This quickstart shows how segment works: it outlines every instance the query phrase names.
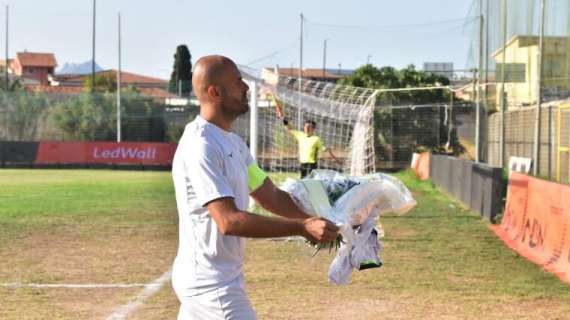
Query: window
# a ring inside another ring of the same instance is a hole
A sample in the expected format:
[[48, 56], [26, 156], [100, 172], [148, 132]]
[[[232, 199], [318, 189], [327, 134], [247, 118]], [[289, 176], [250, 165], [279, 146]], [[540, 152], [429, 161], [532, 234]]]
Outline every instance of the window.
[[[525, 82], [526, 76], [526, 65], [523, 63], [505, 63], [505, 82], [516, 82], [520, 83]], [[497, 62], [496, 67], [496, 76], [498, 82], [502, 81], [502, 76], [503, 64]]]
[[545, 78], [553, 78], [562, 77], [563, 75], [563, 71], [561, 67], [561, 61], [557, 59], [554, 59], [549, 57], [545, 57], [544, 61], [543, 70], [544, 75], [542, 76]]

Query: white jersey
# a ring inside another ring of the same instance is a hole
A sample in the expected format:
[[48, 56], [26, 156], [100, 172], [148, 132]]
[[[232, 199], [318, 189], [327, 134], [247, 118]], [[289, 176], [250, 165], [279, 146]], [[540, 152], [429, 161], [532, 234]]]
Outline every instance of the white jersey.
[[247, 167], [254, 162], [245, 143], [238, 135], [224, 130], [198, 116], [187, 125], [180, 140], [173, 160], [172, 173], [175, 189], [179, 220], [179, 248], [173, 267], [173, 286], [177, 294], [185, 296], [199, 294], [205, 290], [231, 282], [242, 274], [245, 243], [244, 238], [220, 234], [215, 221], [204, 206], [213, 200], [224, 197], [233, 197], [238, 210], [247, 210], [249, 198]]

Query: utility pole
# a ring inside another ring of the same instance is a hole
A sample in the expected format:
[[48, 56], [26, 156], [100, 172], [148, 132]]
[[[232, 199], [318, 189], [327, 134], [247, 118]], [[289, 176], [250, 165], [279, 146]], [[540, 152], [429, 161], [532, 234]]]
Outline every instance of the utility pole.
[[[485, 69], [484, 67], [485, 73], [485, 84], [489, 84], [489, 54], [490, 56], [489, 47], [489, 19], [490, 13], [489, 4], [489, 0], [486, 0], [486, 12], [485, 17], [487, 17], [484, 22], [485, 22], [485, 37], [484, 35], [485, 41]], [[485, 87], [485, 104], [486, 106], [488, 102], [487, 97], [488, 99], [488, 89], [486, 85]]]
[[481, 123], [481, 113], [482, 91], [482, 78], [483, 74], [482, 70], [483, 66], [483, 30], [484, 26], [483, 5], [483, 0], [480, 0], [480, 15], [479, 46], [478, 72], [476, 93], [477, 97], [476, 102], [476, 142], [475, 161], [480, 163], [481, 143], [480, 139]]
[[323, 69], [322, 71], [323, 81], [326, 75], [326, 58], [327, 44], [327, 40], [329, 39], [324, 39], [323, 54]]
[[93, 9], [92, 20], [93, 18], [92, 25], [92, 29], [93, 27], [92, 34], [92, 79], [91, 92], [95, 92], [95, 79], [95, 55], [96, 49], [95, 51], [96, 29], [96, 0], [93, 0]]
[[121, 73], [122, 69], [121, 60], [121, 15], [119, 11], [118, 16], [118, 60], [117, 83], [117, 142], [121, 142]]
[[507, 0], [502, 0], [503, 26], [502, 25], [503, 41], [501, 77], [500, 109], [500, 141], [499, 150], [500, 167], [504, 167], [505, 157], [505, 119], [506, 99], [505, 77], [506, 61], [507, 32]]
[[451, 141], [452, 137], [453, 125], [453, 114], [454, 96], [455, 92], [453, 90], [449, 90], [450, 92], [449, 110], [448, 119], [448, 133], [446, 147], [448, 149], [453, 146]]
[[8, 30], [9, 26], [9, 7], [10, 6], [6, 5], [5, 28], [5, 68], [4, 72], [5, 86], [5, 90], [8, 91], [9, 89], [9, 77], [8, 73], [9, 63], [9, 50], [8, 43], [9, 45], [8, 38], [9, 34]]
[[300, 60], [298, 76], [299, 77], [298, 82], [298, 88], [299, 102], [298, 111], [297, 124], [297, 128], [301, 128], [301, 121], [302, 117], [301, 113], [302, 101], [302, 81], [303, 73], [302, 75], [303, 63], [303, 31], [304, 17], [302, 13], [300, 15]]
[[370, 62], [371, 55], [367, 55], [366, 65], [367, 63], [367, 65], [371, 63]]
[[541, 12], [540, 15], [540, 26], [539, 45], [539, 49], [537, 55], [537, 64], [536, 97], [537, 101], [535, 119], [534, 146], [533, 154], [534, 160], [533, 169], [533, 173], [536, 177], [539, 173], [540, 155], [540, 142], [541, 120], [541, 115], [542, 91], [541, 87], [542, 81], [542, 68], [544, 56], [543, 57], [544, 43], [544, 31], [545, 9], [545, 0], [541, 0], [540, 5]]

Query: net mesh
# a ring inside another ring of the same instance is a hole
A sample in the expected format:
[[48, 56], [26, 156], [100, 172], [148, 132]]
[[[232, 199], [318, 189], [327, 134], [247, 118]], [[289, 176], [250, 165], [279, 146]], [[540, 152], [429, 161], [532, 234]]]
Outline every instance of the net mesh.
[[481, 39], [482, 41], [482, 75], [485, 80], [485, 90], [486, 104], [491, 111], [499, 109], [501, 102], [501, 94], [504, 84], [506, 106], [507, 110], [535, 105], [538, 93], [537, 86], [541, 86], [542, 103], [569, 98], [570, 96], [570, 3], [566, 0], [545, 0], [544, 17], [544, 35], [542, 57], [542, 75], [538, 71], [539, 36], [541, 24], [540, 17], [541, 13], [540, 0], [473, 0], [469, 16], [483, 15], [482, 36], [481, 38], [479, 22], [466, 24], [465, 29], [471, 38], [471, 48], [469, 52], [468, 67], [477, 69]]
[[[570, 2], [566, 0], [473, 0], [468, 16], [481, 16], [482, 20], [466, 25], [465, 29], [472, 40], [468, 64], [468, 68], [477, 68], [481, 59], [481, 69], [484, 106], [488, 112], [488, 133], [485, 149], [488, 154], [486, 161], [493, 166], [507, 166], [511, 156], [531, 158], [539, 176], [556, 177], [558, 168], [563, 170], [567, 156], [566, 151], [560, 153], [560, 161], [564, 162], [560, 167], [556, 154], [557, 142], [555, 138], [565, 130], [564, 124], [558, 129], [556, 118], [556, 109], [570, 99]], [[540, 121], [537, 121], [537, 107], [539, 99], [541, 104]], [[541, 28], [543, 37], [541, 49], [540, 42]], [[544, 15], [542, 16], [542, 4], [544, 4]]]
[[285, 127], [276, 107], [279, 104], [285, 117], [289, 119], [291, 129], [301, 131], [306, 120], [313, 121], [317, 124], [315, 134], [319, 137], [330, 152], [321, 152], [318, 156], [318, 167], [331, 169], [354, 175], [361, 175], [376, 171], [375, 161], [373, 118], [376, 90], [337, 85], [330, 83], [306, 80], [299, 82], [296, 78], [278, 77], [273, 74], [241, 66], [242, 75], [247, 79], [256, 83], [260, 89], [260, 97], [257, 121], [257, 160], [260, 165], [272, 172], [292, 175], [299, 171], [298, 145], [294, 137]]

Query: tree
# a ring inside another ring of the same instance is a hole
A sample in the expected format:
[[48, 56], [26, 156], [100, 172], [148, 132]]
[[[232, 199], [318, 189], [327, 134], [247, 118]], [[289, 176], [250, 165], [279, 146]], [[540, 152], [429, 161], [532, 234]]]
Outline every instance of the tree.
[[[445, 77], [416, 70], [414, 65], [409, 65], [405, 68], [398, 70], [389, 66], [382, 67], [379, 69], [370, 64], [368, 64], [357, 69], [351, 76], [341, 79], [338, 83], [353, 86], [380, 89], [408, 88], [415, 87], [446, 86], [451, 82]], [[382, 103], [391, 104], [415, 104], [440, 103], [449, 101], [450, 96], [448, 91], [440, 90], [431, 90], [427, 91], [416, 91], [386, 92], [377, 97]]]
[[[107, 92], [116, 92], [117, 87], [116, 76], [110, 72], [105, 73], [101, 73], [96, 75], [95, 80], [95, 91], [100, 93]], [[92, 77], [86, 77], [84, 81], [83, 88], [84, 86], [85, 91], [90, 91], [92, 86]]]
[[66, 138], [71, 140], [90, 141], [112, 141], [115, 137], [116, 105], [111, 95], [98, 93], [91, 94], [86, 92], [76, 96], [70, 97], [58, 103], [51, 111], [51, 116], [57, 126], [66, 134]]
[[36, 132], [37, 134], [38, 125], [49, 105], [49, 102], [46, 96], [40, 93], [30, 93], [18, 91], [12, 92], [0, 92], [0, 114], [3, 114], [4, 124], [0, 123], [0, 140], [27, 141], [32, 141], [37, 139]]
[[[438, 105], [450, 103], [451, 96], [450, 90], [424, 90], [383, 92], [376, 97], [377, 104], [383, 106], [394, 106], [433, 105], [433, 108], [424, 108], [422, 112], [409, 108], [376, 108], [374, 117], [375, 145], [382, 159], [395, 161], [409, 159], [410, 153], [418, 149], [425, 149], [437, 152], [444, 151], [443, 144], [447, 143], [447, 135], [449, 128], [449, 121], [445, 121], [446, 113], [441, 111]], [[357, 69], [354, 74], [339, 81], [340, 84], [378, 89], [413, 88], [439, 86], [447, 86], [450, 82], [448, 78], [430, 73], [416, 70], [414, 65], [410, 65], [400, 70], [388, 66], [377, 68], [372, 65], [368, 64]], [[450, 146], [453, 153], [458, 154], [464, 151], [464, 147], [460, 144], [455, 130], [451, 136]], [[456, 125], [457, 112], [453, 114], [453, 120]]]
[[[18, 78], [14, 79], [12, 79], [9, 83], [8, 91], [12, 92], [21, 91], [23, 87], [20, 79]], [[5, 79], [4, 77], [0, 77], [0, 90], [2, 91], [6, 91]]]
[[169, 83], [169, 92], [177, 94], [180, 91], [182, 95], [188, 96], [192, 90], [192, 68], [191, 55], [189, 50], [186, 45], [179, 45], [176, 50], [174, 57], [174, 64], [173, 69]]
[[[85, 92], [76, 96], [72, 96], [58, 102], [55, 107], [51, 109], [50, 115], [57, 127], [65, 134], [65, 138], [69, 140], [92, 141], [112, 141], [116, 139], [116, 95], [111, 93]], [[122, 116], [121, 127], [123, 141], [163, 141], [165, 137], [165, 128], [163, 116], [164, 106], [158, 104], [151, 98], [143, 96], [135, 91], [125, 89], [122, 96]]]

